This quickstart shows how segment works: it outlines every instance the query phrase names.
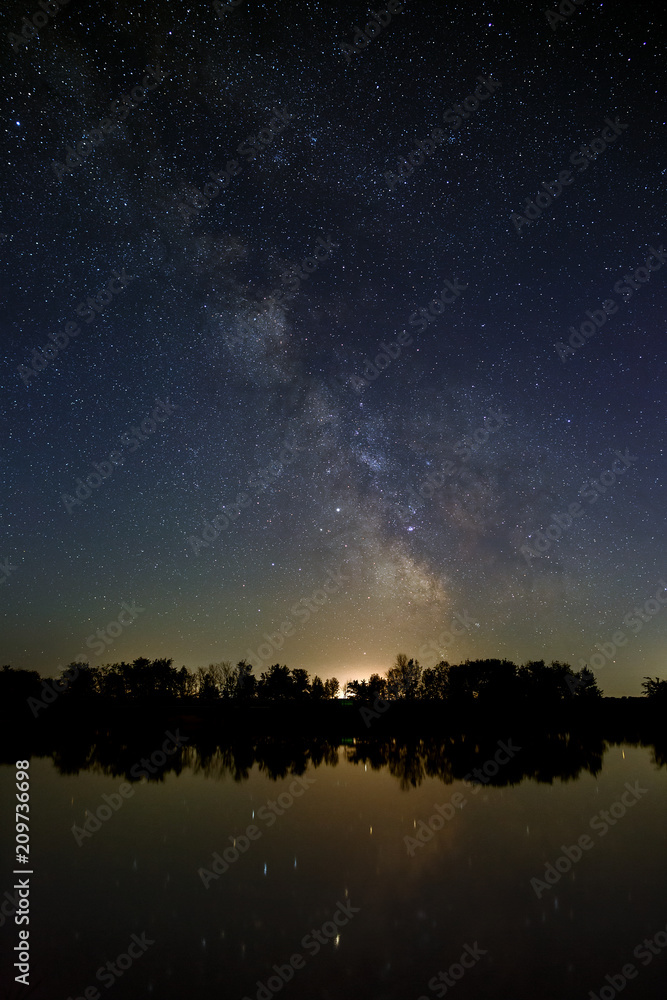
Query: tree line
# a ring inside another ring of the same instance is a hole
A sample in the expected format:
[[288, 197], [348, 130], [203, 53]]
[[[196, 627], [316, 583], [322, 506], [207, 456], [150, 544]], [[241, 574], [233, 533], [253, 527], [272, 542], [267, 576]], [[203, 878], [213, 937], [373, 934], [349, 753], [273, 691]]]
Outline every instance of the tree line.
[[[256, 677], [250, 664], [243, 660], [234, 666], [228, 661], [213, 663], [194, 672], [183, 666], [176, 668], [172, 659], [163, 658], [152, 660], [140, 656], [131, 663], [121, 662], [94, 667], [86, 663], [70, 663], [58, 676], [55, 687], [63, 680], [70, 697], [88, 699], [101, 698], [118, 701], [199, 699], [204, 700], [246, 701], [321, 700], [336, 698], [341, 688], [336, 678], [324, 680], [317, 676], [311, 678], [305, 669], [275, 664]], [[38, 697], [46, 682], [36, 670], [16, 670], [6, 664], [0, 671], [0, 697], [4, 702]]]
[[[292, 668], [276, 663], [256, 677], [251, 664], [243, 659], [234, 666], [228, 661], [213, 663], [194, 672], [183, 666], [176, 668], [172, 659], [154, 659], [139, 657], [131, 663], [121, 662], [95, 667], [85, 663], [73, 663], [60, 674], [67, 677], [66, 691], [74, 698], [100, 698], [121, 701], [198, 699], [204, 701], [264, 702], [287, 701], [323, 701], [337, 698], [342, 689], [337, 678], [322, 679], [302, 668]], [[490, 704], [526, 701], [547, 704], [603, 697], [593, 673], [587, 666], [575, 672], [569, 664], [560, 662], [531, 661], [519, 666], [506, 659], [477, 659], [453, 665], [444, 660], [429, 668], [422, 667], [417, 660], [400, 653], [384, 675], [373, 673], [369, 679], [348, 681], [343, 692], [348, 699], [362, 703], [401, 701], [439, 701], [457, 704]], [[6, 665], [0, 671], [0, 698], [6, 703], [38, 696], [46, 681], [36, 671], [16, 670]], [[653, 700], [667, 701], [667, 681], [647, 677], [642, 685], [644, 695]]]

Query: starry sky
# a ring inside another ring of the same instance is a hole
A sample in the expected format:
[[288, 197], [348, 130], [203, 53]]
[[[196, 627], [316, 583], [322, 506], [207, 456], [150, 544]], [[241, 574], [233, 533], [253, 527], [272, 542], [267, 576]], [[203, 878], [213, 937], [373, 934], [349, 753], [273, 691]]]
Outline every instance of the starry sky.
[[[0, 191], [3, 488], [0, 551], [2, 662], [51, 674], [80, 655], [92, 664], [166, 655], [191, 667], [246, 657], [259, 670], [278, 661], [343, 681], [387, 670], [399, 650], [427, 664], [482, 656], [592, 663], [606, 695], [639, 695], [642, 676], [663, 674], [667, 610], [632, 615], [667, 587], [664, 541], [664, 342], [666, 121], [661, 23], [650, 7], [589, 0], [549, 23], [542, 3], [406, 4], [361, 48], [351, 44], [372, 13], [360, 3], [99, 4], [76, 0], [19, 36], [38, 4], [8, 0], [1, 13], [3, 163]], [[589, 338], [577, 333], [588, 312], [605, 320]], [[438, 128], [426, 156], [416, 149]]]

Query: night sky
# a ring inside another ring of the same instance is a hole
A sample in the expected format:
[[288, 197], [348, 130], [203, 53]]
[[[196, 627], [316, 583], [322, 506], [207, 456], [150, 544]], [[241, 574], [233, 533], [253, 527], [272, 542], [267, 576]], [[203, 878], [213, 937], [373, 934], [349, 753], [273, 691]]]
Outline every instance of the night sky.
[[[191, 667], [246, 657], [258, 671], [277, 661], [342, 681], [387, 670], [400, 650], [426, 664], [483, 657], [592, 663], [605, 695], [639, 695], [642, 676], [663, 674], [667, 613], [654, 597], [667, 589], [664, 540], [665, 218], [666, 139], [663, 25], [645, 5], [587, 0], [552, 25], [538, 3], [405, 4], [364, 48], [350, 44], [373, 10], [360, 3], [171, 4], [71, 2], [47, 17], [37, 37], [17, 42], [23, 21], [40, 11], [37, 2], [8, 0], [0, 17], [3, 69], [0, 87], [4, 159], [0, 189], [3, 489], [0, 555], [2, 662], [52, 675], [80, 654], [92, 664], [164, 656]], [[136, 103], [109, 108], [146, 81]], [[422, 163], [416, 147], [437, 129]]]

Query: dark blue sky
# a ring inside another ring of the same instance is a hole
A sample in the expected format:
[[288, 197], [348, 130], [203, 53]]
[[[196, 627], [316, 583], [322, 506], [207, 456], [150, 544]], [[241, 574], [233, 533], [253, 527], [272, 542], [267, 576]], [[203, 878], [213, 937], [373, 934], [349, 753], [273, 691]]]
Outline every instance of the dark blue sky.
[[[35, 11], [21, 0], [4, 6], [1, 98], [5, 168], [0, 182], [5, 484], [2, 497], [3, 661], [50, 674], [82, 652], [92, 663], [164, 655], [191, 666], [246, 656], [259, 669], [277, 660], [342, 680], [386, 669], [400, 649], [427, 662], [489, 656], [595, 663], [606, 694], [639, 694], [642, 676], [663, 672], [667, 618], [654, 595], [665, 590], [664, 531], [664, 252], [665, 90], [659, 24], [647, 9], [589, 0], [553, 29], [541, 7], [511, 2], [450, 6], [407, 3], [363, 50], [343, 50], [371, 15], [360, 4], [244, 3], [220, 16], [212, 5], [67, 4], [24, 45], [8, 40]], [[570, 354], [556, 348], [613, 299], [603, 326]], [[390, 183], [399, 161], [438, 128], [427, 155], [401, 183]], [[395, 356], [368, 385], [360, 382], [383, 342]], [[53, 168], [104, 121], [76, 165]], [[517, 215], [544, 190], [540, 215], [518, 228]], [[150, 79], [140, 103], [109, 107]], [[52, 334], [62, 346], [47, 364], [42, 351]], [[479, 77], [497, 82], [476, 108]], [[219, 193], [203, 187], [229, 169]], [[423, 485], [446, 469], [440, 489]]]

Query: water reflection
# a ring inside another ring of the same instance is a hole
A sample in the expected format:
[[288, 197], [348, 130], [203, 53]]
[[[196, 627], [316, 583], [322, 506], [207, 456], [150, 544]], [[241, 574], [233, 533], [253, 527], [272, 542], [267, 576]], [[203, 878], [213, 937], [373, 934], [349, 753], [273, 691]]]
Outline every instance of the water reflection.
[[[43, 735], [30, 749], [21, 744], [21, 757], [31, 755], [32, 846], [36, 872], [31, 927], [37, 1000], [76, 998], [97, 981], [97, 970], [125, 951], [134, 933], [156, 942], [118, 983], [118, 997], [168, 1000], [258, 997], [259, 987], [300, 952], [308, 961], [279, 991], [284, 1000], [414, 1000], [435, 997], [450, 976], [457, 1000], [559, 1000], [597, 993], [644, 938], [653, 938], [667, 923], [661, 880], [667, 877], [664, 843], [667, 780], [663, 747], [637, 738], [621, 744], [579, 732], [460, 734], [437, 739], [216, 738], [210, 731], [195, 733], [179, 722], [141, 732], [83, 731]], [[619, 802], [629, 782], [649, 791], [603, 835], [590, 821]], [[631, 987], [640, 1000], [660, 998], [660, 955]], [[354, 919], [334, 931], [331, 921], [343, 902], [355, 908]], [[172, 756], [160, 752], [168, 733], [187, 739]], [[7, 920], [0, 936], [8, 960], [16, 928]], [[326, 941], [315, 955], [302, 942], [322, 929]], [[13, 768], [0, 768], [1, 790], [10, 796]], [[457, 980], [462, 955], [483, 955]], [[484, 776], [483, 790], [464, 786], [476, 770]], [[80, 825], [94, 813], [102, 820], [83, 836]], [[574, 857], [584, 833], [595, 845]], [[119, 803], [124, 781], [133, 794]]]
[[[426, 778], [436, 778], [447, 785], [465, 779], [483, 767], [498, 751], [499, 739], [461, 734], [444, 738], [363, 739], [357, 738], [335, 741], [319, 738], [292, 738], [238, 739], [226, 742], [207, 734], [190, 737], [184, 729], [176, 729], [185, 745], [172, 756], [151, 766], [152, 756], [164, 741], [165, 731], [119, 738], [111, 732], [96, 733], [87, 737], [60, 735], [53, 746], [35, 746], [35, 754], [52, 756], [56, 768], [61, 775], [75, 775], [87, 771], [135, 782], [142, 779], [160, 783], [168, 773], [181, 774], [185, 769], [215, 780], [249, 781], [253, 767], [274, 782], [304, 774], [308, 768], [337, 767], [342, 755], [349, 763], [376, 771], [388, 770], [404, 790], [420, 786]], [[599, 775], [606, 748], [619, 744], [620, 740], [607, 741], [597, 734], [569, 733], [532, 733], [513, 739], [518, 752], [494, 774], [484, 773], [483, 783], [492, 787], [513, 786], [528, 778], [542, 784], [579, 779], [582, 774]], [[623, 741], [624, 745], [649, 747], [654, 765], [664, 767], [667, 761], [664, 742], [637, 738]]]

